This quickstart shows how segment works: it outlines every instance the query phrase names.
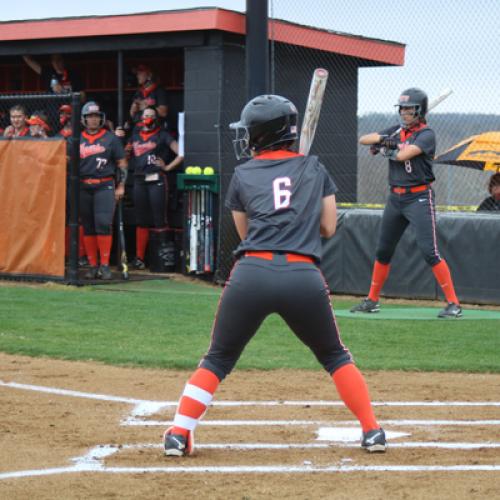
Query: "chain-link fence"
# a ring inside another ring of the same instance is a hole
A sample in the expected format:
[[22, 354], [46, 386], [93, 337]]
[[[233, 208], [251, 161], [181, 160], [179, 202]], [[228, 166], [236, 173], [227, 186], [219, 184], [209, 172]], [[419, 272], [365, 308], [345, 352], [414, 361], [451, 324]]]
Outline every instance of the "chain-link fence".
[[[396, 1], [377, 2], [362, 0], [357, 2], [318, 0], [303, 2], [299, 0], [269, 0], [270, 32], [275, 41], [271, 41], [271, 92], [282, 93], [282, 82], [289, 78], [308, 78], [299, 70], [312, 60], [317, 67], [324, 64], [320, 52], [308, 49], [317, 42], [318, 33], [313, 30], [296, 31], [295, 43], [283, 48], [279, 41], [280, 27], [277, 20], [284, 20], [337, 33], [345, 38], [344, 54], [348, 49], [349, 41], [358, 41], [366, 37], [388, 42], [394, 41], [406, 45], [404, 65], [390, 67], [378, 62], [385, 57], [378, 43], [374, 43], [365, 52], [363, 62], [354, 57], [340, 57], [327, 67], [331, 75], [312, 153], [318, 153], [338, 183], [340, 199], [366, 204], [384, 204], [387, 191], [387, 160], [369, 155], [366, 147], [358, 147], [357, 174], [355, 189], [345, 180], [350, 168], [346, 162], [335, 160], [330, 156], [331, 138], [327, 129], [328, 115], [336, 115], [336, 120], [348, 120], [339, 106], [335, 109], [333, 95], [346, 92], [340, 75], [348, 75], [356, 64], [358, 91], [357, 97], [358, 135], [381, 130], [398, 122], [393, 106], [402, 90], [417, 86], [428, 93], [430, 101], [448, 87], [453, 90], [452, 95], [428, 116], [428, 123], [437, 133], [437, 154], [468, 137], [485, 131], [500, 130], [500, 111], [498, 107], [498, 83], [500, 76], [500, 65], [490, 57], [498, 32], [496, 20], [500, 14], [500, 4], [494, 0], [465, 1], [460, 3], [423, 1], [417, 6], [404, 8]], [[486, 187], [491, 173], [453, 166], [434, 164], [436, 199], [441, 209], [457, 208], [473, 209], [488, 195]], [[300, 96], [288, 96], [297, 100], [299, 110], [304, 99]]]
[[[33, 94], [4, 94], [0, 96], [0, 237], [2, 250], [0, 254], [0, 275], [15, 278], [32, 278], [76, 279], [78, 251], [78, 191], [77, 186], [79, 121], [80, 94]], [[65, 273], [65, 262], [69, 264], [74, 273]]]

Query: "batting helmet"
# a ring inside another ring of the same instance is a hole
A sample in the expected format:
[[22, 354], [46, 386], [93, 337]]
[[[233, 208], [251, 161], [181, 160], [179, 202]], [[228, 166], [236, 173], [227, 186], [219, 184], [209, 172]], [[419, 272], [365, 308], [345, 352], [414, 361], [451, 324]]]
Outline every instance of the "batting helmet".
[[94, 101], [89, 101], [82, 107], [81, 114], [81, 121], [84, 127], [87, 128], [87, 122], [86, 117], [90, 115], [99, 115], [100, 117], [99, 127], [103, 127], [106, 119], [105, 114], [101, 109], [99, 105]]
[[298, 119], [298, 110], [290, 100], [278, 95], [261, 95], [250, 100], [242, 110], [240, 121], [229, 124], [230, 128], [236, 131], [236, 137], [233, 141], [236, 156], [238, 159], [251, 157], [251, 151], [258, 151], [272, 148], [277, 145], [295, 141], [298, 137], [297, 123]]
[[410, 88], [403, 91], [399, 97], [398, 103], [394, 106], [398, 106], [398, 111], [399, 113], [402, 107], [415, 107], [415, 118], [417, 119], [424, 120], [428, 110], [428, 98], [426, 93], [421, 90], [417, 88]]

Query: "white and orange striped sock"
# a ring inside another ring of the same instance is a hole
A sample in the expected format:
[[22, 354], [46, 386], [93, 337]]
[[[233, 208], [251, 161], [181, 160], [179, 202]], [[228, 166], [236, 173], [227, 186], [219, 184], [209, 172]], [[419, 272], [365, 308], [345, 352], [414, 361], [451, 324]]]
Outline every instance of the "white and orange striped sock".
[[200, 419], [203, 415], [211, 402], [214, 394], [220, 382], [217, 376], [210, 370], [203, 368], [198, 368], [191, 377], [187, 383], [180, 399], [174, 419], [173, 426], [170, 431], [173, 434], [179, 434], [187, 437], [190, 432], [194, 431]]

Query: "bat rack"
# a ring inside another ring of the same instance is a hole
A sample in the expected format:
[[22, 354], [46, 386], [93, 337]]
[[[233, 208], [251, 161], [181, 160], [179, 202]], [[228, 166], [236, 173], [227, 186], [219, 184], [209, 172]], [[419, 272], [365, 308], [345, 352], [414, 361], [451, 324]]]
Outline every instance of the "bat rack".
[[177, 174], [177, 188], [183, 192], [184, 209], [183, 220], [184, 230], [183, 253], [182, 265], [184, 274], [211, 275], [215, 272], [216, 213], [217, 198], [220, 188], [220, 178], [218, 174], [207, 175]]

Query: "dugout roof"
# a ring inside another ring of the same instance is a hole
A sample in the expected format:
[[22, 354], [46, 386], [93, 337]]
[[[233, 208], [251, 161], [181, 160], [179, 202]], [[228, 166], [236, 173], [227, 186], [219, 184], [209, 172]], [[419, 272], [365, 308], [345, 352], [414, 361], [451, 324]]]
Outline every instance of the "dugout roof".
[[[140, 13], [125, 15], [55, 18], [50, 19], [2, 22], [0, 26], [0, 55], [16, 55], [27, 53], [27, 47], [30, 54], [54, 52], [65, 52], [141, 48], [141, 44], [137, 37], [151, 39], [151, 36], [168, 33], [173, 34], [201, 34], [212, 31], [217, 31], [240, 35], [245, 35], [245, 14], [218, 8], [206, 7], [206, 8]], [[270, 22], [269, 35], [277, 42], [354, 57], [364, 61], [365, 65], [404, 65], [405, 44], [370, 38], [326, 30], [275, 19]], [[57, 47], [49, 42], [58, 40]], [[179, 44], [189, 39], [178, 39]], [[103, 37], [107, 38], [106, 43], [102, 45]], [[123, 46], [125, 36], [127, 41], [127, 46]], [[94, 44], [99, 40], [100, 44]]]

